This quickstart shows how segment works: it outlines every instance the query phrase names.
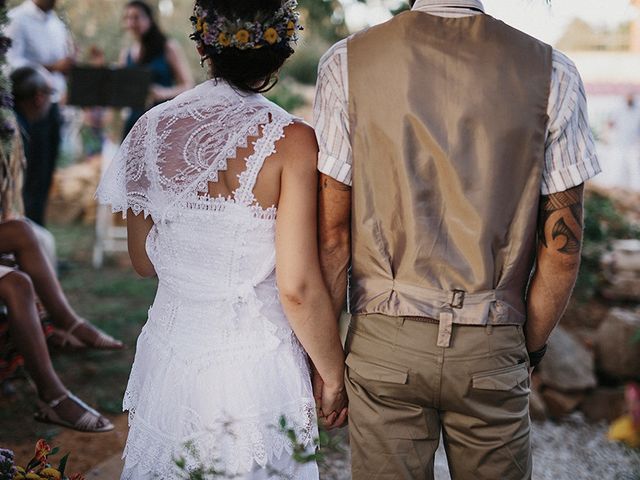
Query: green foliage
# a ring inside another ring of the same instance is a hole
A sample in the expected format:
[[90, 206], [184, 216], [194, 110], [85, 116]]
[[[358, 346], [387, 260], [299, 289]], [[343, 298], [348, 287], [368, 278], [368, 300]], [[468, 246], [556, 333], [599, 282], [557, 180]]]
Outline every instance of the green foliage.
[[306, 28], [312, 36], [320, 38], [332, 43], [349, 35], [344, 21], [344, 15], [342, 7], [338, 0], [299, 0], [300, 9], [303, 13], [303, 22]]
[[292, 90], [289, 82], [284, 81], [278, 83], [275, 88], [266, 95], [268, 99], [272, 101], [287, 111], [291, 112], [299, 108], [305, 104], [305, 100], [304, 97], [296, 93]]
[[598, 193], [588, 193], [585, 198], [584, 244], [582, 254], [582, 264], [575, 290], [575, 296], [580, 301], [587, 301], [594, 296], [601, 282], [600, 261], [602, 255], [611, 249], [612, 241], [618, 239], [640, 239], [640, 227], [629, 223], [617, 209], [611, 199]]
[[[292, 457], [295, 462], [300, 465], [316, 462], [321, 465], [326, 462], [326, 453], [344, 453], [340, 439], [330, 436], [326, 431], [320, 430], [319, 437], [314, 440], [315, 452], [310, 452], [309, 446], [298, 438], [296, 430], [289, 425], [285, 416], [281, 416], [277, 425], [273, 425], [289, 442], [292, 452]], [[205, 464], [199, 452], [192, 442], [187, 442], [184, 446], [186, 453], [173, 461], [178, 469], [181, 480], [207, 480], [220, 478], [229, 479], [241, 477], [241, 474], [233, 475], [218, 467], [219, 460], [214, 459]], [[278, 478], [287, 479], [291, 476], [267, 466], [266, 468], [270, 478]], [[229, 430], [226, 435], [234, 435]]]

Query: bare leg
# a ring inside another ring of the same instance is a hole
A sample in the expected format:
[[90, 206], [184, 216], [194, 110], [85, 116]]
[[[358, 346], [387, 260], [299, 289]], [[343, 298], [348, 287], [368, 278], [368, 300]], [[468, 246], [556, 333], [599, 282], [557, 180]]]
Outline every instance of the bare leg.
[[[0, 224], [0, 253], [14, 253], [20, 270], [28, 274], [39, 297], [57, 327], [63, 330], [68, 329], [82, 320], [72, 308], [63, 292], [58, 280], [32, 229], [25, 221], [9, 221]], [[80, 340], [90, 345], [94, 343], [99, 333], [89, 324], [83, 324], [74, 331], [74, 335]], [[122, 346], [120, 342], [116, 342], [115, 347]]]
[[[48, 403], [64, 395], [68, 391], [53, 368], [35, 304], [35, 296], [33, 287], [29, 276], [21, 272], [13, 272], [0, 279], [0, 298], [7, 306], [9, 313], [9, 326], [13, 343], [24, 358], [26, 368], [36, 385], [39, 396], [44, 402]], [[84, 409], [74, 402], [65, 399], [55, 409], [60, 416], [73, 423], [85, 413]]]

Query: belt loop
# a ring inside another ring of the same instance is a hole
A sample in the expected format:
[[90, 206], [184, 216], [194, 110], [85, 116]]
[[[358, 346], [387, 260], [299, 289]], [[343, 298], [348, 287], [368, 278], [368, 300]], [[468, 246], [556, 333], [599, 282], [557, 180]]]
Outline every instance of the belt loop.
[[453, 313], [448, 311], [440, 312], [439, 321], [439, 325], [437, 346], [442, 348], [446, 348], [450, 347], [452, 331], [453, 321]]
[[493, 324], [491, 323], [487, 323], [486, 328], [486, 334], [488, 335], [492, 335], [493, 329]]

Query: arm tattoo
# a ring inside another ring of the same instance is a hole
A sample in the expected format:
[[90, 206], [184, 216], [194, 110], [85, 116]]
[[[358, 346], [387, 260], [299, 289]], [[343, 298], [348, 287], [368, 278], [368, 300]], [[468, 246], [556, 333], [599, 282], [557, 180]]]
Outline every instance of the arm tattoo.
[[565, 245], [557, 250], [560, 252], [569, 255], [579, 254], [581, 245], [580, 241], [569, 227], [565, 224], [564, 218], [560, 218], [553, 227], [552, 234], [553, 241], [560, 237], [564, 237], [566, 241]]
[[[545, 248], [548, 248], [548, 243], [545, 231], [548, 221], [553, 214], [564, 209], [568, 209], [572, 219], [578, 228], [582, 228], [583, 218], [583, 212], [582, 197], [583, 187], [579, 186], [568, 190], [547, 196], [543, 196], [540, 207], [540, 214], [538, 222], [538, 231], [539, 241], [543, 244]], [[557, 250], [564, 254], [571, 255], [579, 253], [581, 245], [580, 237], [568, 226], [564, 216], [555, 222], [552, 229], [551, 237], [554, 241], [559, 237], [566, 238], [566, 244]]]

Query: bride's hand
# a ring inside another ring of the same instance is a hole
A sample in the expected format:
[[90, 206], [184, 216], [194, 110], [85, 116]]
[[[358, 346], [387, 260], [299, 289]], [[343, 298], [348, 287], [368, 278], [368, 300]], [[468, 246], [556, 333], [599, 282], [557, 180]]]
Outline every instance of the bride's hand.
[[340, 382], [334, 386], [324, 384], [322, 390], [322, 396], [319, 414], [322, 420], [323, 427], [329, 430], [342, 427], [346, 423], [348, 414], [348, 401], [345, 388], [344, 383]]

